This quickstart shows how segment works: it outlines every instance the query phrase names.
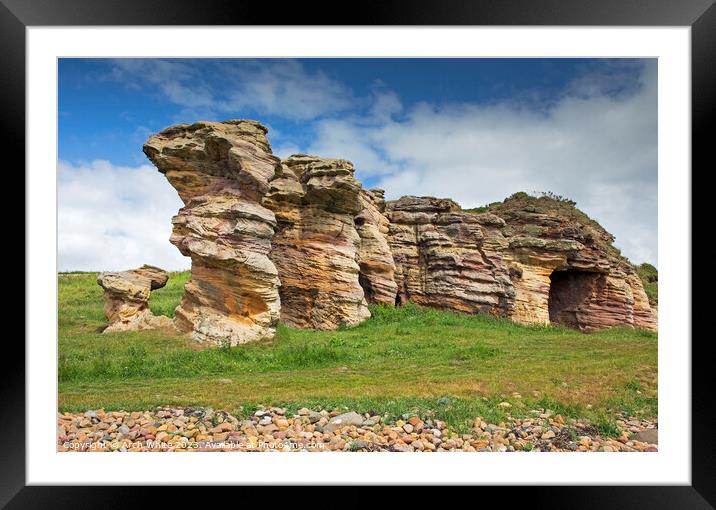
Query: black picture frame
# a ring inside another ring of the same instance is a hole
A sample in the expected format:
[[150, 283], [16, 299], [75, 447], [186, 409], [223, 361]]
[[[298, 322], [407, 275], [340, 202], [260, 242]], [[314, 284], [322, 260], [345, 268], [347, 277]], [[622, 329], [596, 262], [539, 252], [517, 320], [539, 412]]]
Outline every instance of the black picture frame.
[[[201, 2], [180, 0], [0, 0], [0, 52], [3, 68], [0, 74], [0, 98], [4, 145], [18, 158], [15, 168], [25, 168], [25, 28], [30, 26], [193, 25], [455, 25], [691, 26], [692, 118], [692, 176], [713, 167], [711, 146], [714, 142], [714, 115], [716, 108], [716, 7], [713, 0], [500, 0], [384, 1], [373, 5], [312, 2], [310, 11], [303, 2], [282, 3], [279, 9], [260, 2], [209, 0]], [[553, 508], [714, 508], [716, 501], [716, 442], [711, 419], [713, 380], [708, 353], [709, 335], [692, 342], [692, 443], [683, 446], [691, 449], [692, 486], [529, 487], [526, 491], [510, 487], [508, 499], [511, 503], [546, 504]], [[25, 387], [24, 350], [19, 348], [11, 363], [5, 363], [0, 373], [2, 377], [0, 415], [5, 438], [11, 430], [15, 441], [4, 441], [0, 448], [0, 505], [12, 508], [110, 507], [132, 505], [129, 500], [115, 495], [121, 488], [55, 486], [51, 487], [25, 486]], [[206, 498], [207, 492], [199, 490], [194, 497], [190, 491], [182, 491], [186, 504], [193, 497]], [[133, 498], [143, 498], [138, 488], [133, 488]], [[670, 341], [690, 342], [689, 337]], [[25, 266], [25, 275], [33, 268]]]

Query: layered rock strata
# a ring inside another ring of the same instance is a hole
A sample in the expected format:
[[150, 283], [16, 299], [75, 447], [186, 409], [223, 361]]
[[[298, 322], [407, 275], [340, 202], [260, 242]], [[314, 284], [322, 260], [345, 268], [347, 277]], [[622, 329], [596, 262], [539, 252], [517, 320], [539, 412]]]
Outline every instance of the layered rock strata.
[[614, 238], [596, 222], [577, 209], [572, 202], [548, 197], [533, 197], [523, 193], [517, 193], [501, 203], [491, 205], [487, 210], [506, 221], [502, 233], [508, 243], [503, 255], [510, 268], [511, 279], [515, 290], [515, 304], [511, 318], [519, 322], [543, 324], [558, 323], [586, 331], [615, 326], [633, 326], [656, 330], [656, 318], [650, 307], [642, 285], [632, 266], [624, 259], [613, 245]]
[[398, 287], [397, 302], [402, 303], [411, 301], [422, 305], [471, 313], [484, 312], [507, 317], [512, 313], [514, 294], [507, 267], [501, 255], [504, 244], [500, 230], [504, 225], [504, 221], [493, 214], [474, 214], [462, 211], [457, 203], [448, 199], [407, 196], [387, 204], [386, 215], [390, 222], [388, 240], [396, 264], [395, 277]]
[[364, 209], [361, 184], [354, 178], [352, 164], [345, 160], [321, 158], [299, 154], [284, 160], [271, 184], [263, 204], [274, 212], [278, 227], [272, 242], [271, 259], [277, 267], [281, 282], [281, 320], [291, 326], [303, 328], [334, 329], [342, 325], [356, 325], [370, 316], [363, 289], [359, 280], [359, 255], [361, 239], [353, 219]]
[[104, 290], [104, 309], [108, 324], [103, 332], [135, 331], [168, 326], [173, 322], [167, 316], [156, 316], [149, 310], [149, 300], [151, 291], [164, 287], [169, 279], [167, 273], [161, 269], [153, 266], [145, 265], [140, 268], [119, 272], [103, 272], [97, 277], [97, 282]]
[[359, 197], [362, 209], [354, 219], [354, 223], [360, 239], [358, 258], [360, 270], [359, 281], [364, 291], [367, 302], [391, 305], [395, 303], [398, 287], [395, 278], [395, 264], [388, 240], [390, 222], [384, 214], [385, 208], [384, 191], [380, 189], [373, 189], [368, 191], [363, 190]]
[[535, 198], [524, 193], [517, 194], [478, 212], [463, 211], [453, 200], [428, 197], [405, 197], [387, 204], [386, 214], [390, 222], [388, 239], [396, 264], [395, 278], [398, 285], [398, 302], [412, 301], [423, 305], [471, 313], [484, 312], [511, 318], [518, 322], [532, 324], [561, 324], [584, 331], [616, 326], [634, 326], [655, 330], [657, 326], [655, 314], [650, 307], [641, 282], [634, 270], [613, 245], [613, 236], [567, 201], [546, 197]]
[[256, 121], [203, 122], [173, 126], [151, 137], [144, 145], [144, 152], [177, 191], [185, 205], [172, 220], [173, 230], [170, 241], [192, 261], [191, 276], [185, 287], [185, 295], [176, 310], [176, 326], [183, 331], [191, 332], [195, 340], [215, 344], [238, 344], [273, 336], [280, 309], [278, 271], [268, 256], [276, 223], [274, 213], [260, 204], [281, 161], [272, 154], [266, 135], [267, 129]]

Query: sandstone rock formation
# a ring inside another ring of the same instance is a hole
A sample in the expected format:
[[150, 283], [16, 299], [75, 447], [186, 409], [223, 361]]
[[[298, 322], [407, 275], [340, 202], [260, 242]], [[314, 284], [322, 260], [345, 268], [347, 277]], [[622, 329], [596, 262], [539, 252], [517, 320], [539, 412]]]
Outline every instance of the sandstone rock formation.
[[385, 203], [382, 190], [365, 190], [356, 179], [350, 161], [297, 154], [282, 161], [272, 154], [266, 137], [267, 129], [255, 121], [242, 120], [175, 125], [148, 139], [144, 152], [176, 189], [185, 205], [173, 219], [172, 243], [192, 259], [192, 274], [174, 324], [200, 342], [237, 344], [273, 336], [277, 320], [298, 328], [332, 329], [361, 322], [370, 316], [367, 303], [400, 304], [410, 301], [427, 306], [470, 313], [482, 312], [511, 318], [521, 323], [562, 324], [585, 331], [619, 325], [656, 329], [656, 319], [635, 269], [613, 247], [613, 237], [569, 202], [555, 197], [532, 197], [522, 192], [478, 211], [463, 210], [453, 200], [410, 196]]
[[613, 236], [575, 207], [574, 203], [553, 197], [533, 197], [523, 193], [517, 193], [501, 203], [491, 205], [487, 211], [504, 219], [506, 225], [502, 232], [507, 241], [504, 257], [510, 268], [511, 279], [515, 290], [515, 304], [511, 317], [518, 322], [543, 324], [554, 323], [562, 324], [585, 331], [620, 325], [656, 329], [656, 319], [650, 308], [641, 283], [633, 268], [613, 245]]
[[279, 159], [272, 155], [266, 136], [267, 129], [257, 122], [240, 120], [220, 122], [202, 122], [173, 126], [151, 137], [144, 145], [144, 152], [177, 191], [185, 205], [173, 219], [172, 243], [186, 256], [192, 259], [191, 279], [185, 285], [185, 294], [176, 312], [176, 324], [179, 329], [190, 332], [197, 341], [233, 345], [273, 336], [279, 316], [278, 272], [268, 256], [276, 223], [274, 213], [262, 206], [261, 202], [280, 163]]
[[510, 316], [514, 300], [514, 292], [508, 273], [508, 269], [501, 256], [503, 245], [499, 229], [504, 226], [504, 221], [491, 214], [474, 214], [463, 212], [458, 204], [448, 199], [407, 196], [387, 204], [386, 214], [390, 222], [388, 239], [396, 265], [395, 279], [398, 285], [398, 303], [404, 303], [410, 301], [427, 306], [472, 313], [479, 311], [504, 316]]
[[149, 308], [150, 291], [164, 287], [169, 279], [167, 273], [161, 269], [153, 266], [145, 265], [137, 269], [119, 272], [102, 272], [97, 279], [97, 283], [104, 289], [105, 313], [109, 324], [103, 332], [134, 331], [169, 326], [173, 322], [167, 316], [154, 316]]
[[463, 211], [453, 200], [428, 197], [405, 197], [387, 204], [387, 216], [390, 221], [389, 241], [396, 264], [396, 280], [399, 286], [398, 300], [404, 302], [409, 300], [423, 305], [471, 313], [486, 312], [511, 318], [517, 322], [533, 324], [562, 324], [585, 331], [620, 325], [656, 329], [656, 317], [649, 304], [641, 283], [633, 268], [612, 245], [613, 237], [569, 202], [549, 197], [534, 197], [518, 192], [503, 202], [494, 204], [479, 213]]
[[395, 303], [398, 287], [395, 280], [395, 264], [392, 252], [388, 243], [389, 221], [384, 214], [385, 208], [384, 191], [380, 189], [373, 189], [368, 191], [363, 190], [359, 197], [362, 209], [354, 219], [354, 223], [360, 239], [358, 258], [360, 268], [359, 281], [364, 291], [367, 302], [391, 305]]
[[362, 211], [361, 185], [353, 176], [354, 170], [351, 163], [345, 160], [320, 158], [299, 154], [284, 160], [277, 172], [263, 203], [274, 212], [278, 225], [270, 256], [277, 268], [281, 283], [281, 321], [294, 327], [324, 329], [336, 329], [340, 324], [353, 325], [358, 324], [370, 316], [359, 278], [358, 256], [361, 240], [354, 223], [354, 217]]

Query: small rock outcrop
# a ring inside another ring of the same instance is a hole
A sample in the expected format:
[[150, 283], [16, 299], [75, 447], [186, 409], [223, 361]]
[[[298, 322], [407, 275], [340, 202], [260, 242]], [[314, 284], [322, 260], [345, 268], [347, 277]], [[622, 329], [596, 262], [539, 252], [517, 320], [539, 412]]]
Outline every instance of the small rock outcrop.
[[161, 269], [153, 266], [145, 265], [140, 268], [119, 272], [103, 272], [97, 277], [97, 282], [104, 290], [104, 311], [109, 324], [103, 332], [137, 331], [168, 326], [173, 322], [167, 316], [155, 316], [149, 308], [149, 300], [151, 291], [164, 287], [168, 280], [168, 274]]
[[500, 230], [504, 225], [504, 221], [493, 214], [473, 214], [463, 211], [457, 203], [448, 199], [407, 196], [386, 204], [386, 215], [390, 222], [388, 239], [396, 265], [395, 279], [398, 285], [398, 303], [405, 303], [410, 301], [427, 306], [470, 313], [481, 312], [508, 317], [512, 312], [514, 300], [514, 290], [501, 251], [505, 245]]
[[197, 341], [218, 344], [239, 344], [273, 336], [280, 309], [278, 271], [268, 256], [276, 223], [274, 213], [260, 204], [281, 161], [272, 154], [266, 135], [267, 129], [256, 121], [203, 122], [173, 126], [151, 137], [144, 145], [144, 152], [177, 191], [185, 205], [173, 219], [172, 243], [186, 256], [192, 259], [191, 277], [185, 287], [185, 294], [176, 312], [176, 325], [180, 330], [190, 332]]
[[272, 242], [270, 257], [277, 268], [281, 283], [281, 320], [291, 326], [302, 328], [334, 329], [342, 325], [356, 325], [370, 316], [362, 287], [359, 281], [359, 253], [361, 240], [353, 219], [363, 208], [360, 183], [354, 178], [352, 164], [345, 160], [321, 158], [300, 154], [283, 161], [264, 200], [264, 205], [274, 212], [278, 227]]

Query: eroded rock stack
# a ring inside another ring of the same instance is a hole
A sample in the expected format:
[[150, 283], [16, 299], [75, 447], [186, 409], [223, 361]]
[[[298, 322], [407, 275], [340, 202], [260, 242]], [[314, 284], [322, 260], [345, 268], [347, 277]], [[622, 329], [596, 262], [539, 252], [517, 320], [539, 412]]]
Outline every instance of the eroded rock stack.
[[273, 155], [266, 137], [267, 129], [256, 121], [240, 121], [203, 122], [173, 126], [151, 137], [144, 146], [144, 152], [177, 191], [185, 205], [173, 219], [172, 243], [186, 256], [192, 259], [191, 279], [185, 285], [185, 294], [176, 312], [176, 325], [180, 330], [191, 332], [195, 340], [217, 344], [238, 344], [273, 336], [279, 316], [278, 272], [268, 256], [276, 223], [274, 213], [260, 204], [281, 161]]
[[97, 277], [97, 282], [104, 290], [104, 296], [105, 304], [104, 309], [108, 325], [103, 332], [135, 331], [169, 326], [172, 320], [165, 316], [155, 316], [149, 308], [149, 300], [151, 291], [164, 287], [169, 279], [167, 273], [161, 269], [153, 266], [145, 265], [137, 269], [119, 272], [103, 272]]
[[470, 313], [482, 312], [507, 317], [523, 323], [562, 324], [585, 331], [618, 325], [656, 329], [656, 319], [636, 272], [612, 245], [612, 236], [568, 202], [555, 197], [532, 197], [521, 192], [479, 211], [463, 211], [454, 200], [411, 196], [385, 203], [382, 190], [365, 190], [356, 179], [350, 161], [297, 154], [282, 161], [271, 153], [264, 126], [254, 121], [243, 120], [175, 125], [150, 138], [144, 147], [145, 153], [176, 188], [185, 205], [173, 219], [172, 243], [192, 259], [192, 275], [176, 315], [176, 326], [201, 342], [237, 344], [273, 336], [278, 318], [293, 327], [323, 329], [358, 324], [370, 316], [367, 303], [398, 304], [410, 301], [427, 306]]
[[319, 158], [305, 155], [295, 155], [284, 160], [263, 203], [275, 213], [278, 225], [270, 256], [277, 268], [281, 283], [281, 320], [289, 325], [302, 328], [335, 329], [342, 324], [356, 325], [370, 316], [362, 287], [359, 281], [359, 252], [361, 241], [353, 219], [362, 210], [361, 185], [354, 177], [353, 165], [346, 160]]

